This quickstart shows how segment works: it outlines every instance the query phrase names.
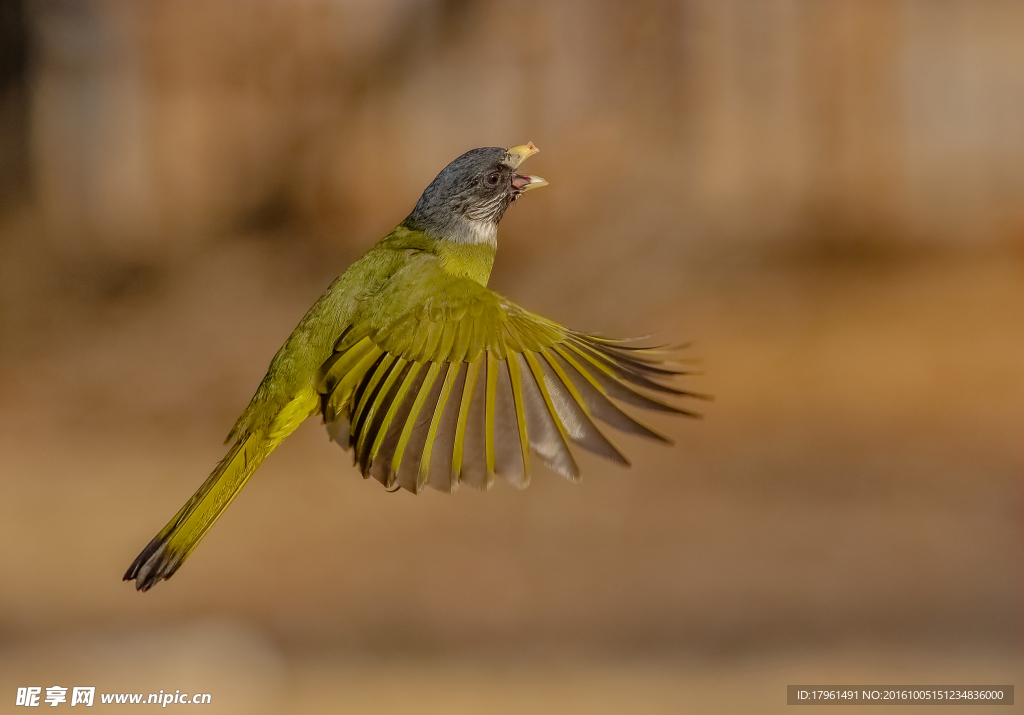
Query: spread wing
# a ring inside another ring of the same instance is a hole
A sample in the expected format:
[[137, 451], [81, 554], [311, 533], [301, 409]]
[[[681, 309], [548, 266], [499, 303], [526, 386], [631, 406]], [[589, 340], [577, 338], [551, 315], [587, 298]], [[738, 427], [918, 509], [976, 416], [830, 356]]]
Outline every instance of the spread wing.
[[668, 355], [654, 349], [632, 347], [626, 342], [576, 333], [528, 312], [468, 278], [446, 277], [439, 283], [434, 275], [428, 296], [406, 292], [346, 330], [322, 368], [319, 386], [322, 412], [331, 438], [350, 449], [365, 478], [373, 476], [388, 487], [418, 492], [426, 485], [449, 492], [463, 482], [488, 488], [497, 474], [520, 488], [528, 485], [531, 459], [535, 458], [554, 471], [576, 480], [579, 471], [569, 448], [572, 444], [628, 466], [628, 461], [597, 427], [597, 420], [623, 431], [667, 442], [666, 438], [626, 414], [616, 403], [697, 416], [660, 400], [651, 392], [700, 397], [657, 381], [683, 372], [664, 367]]

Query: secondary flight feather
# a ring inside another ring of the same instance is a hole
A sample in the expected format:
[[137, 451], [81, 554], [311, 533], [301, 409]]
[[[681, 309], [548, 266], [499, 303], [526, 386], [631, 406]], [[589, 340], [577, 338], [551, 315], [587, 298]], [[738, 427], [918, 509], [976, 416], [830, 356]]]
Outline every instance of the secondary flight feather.
[[573, 331], [527, 311], [486, 288], [496, 250], [496, 228], [507, 207], [528, 191], [548, 183], [539, 177], [515, 173], [521, 162], [538, 151], [532, 143], [515, 147], [473, 149], [452, 162], [427, 187], [411, 214], [332, 284], [308, 312], [276, 355], [252, 400], [226, 439], [232, 448], [200, 488], [136, 558], [124, 576], [143, 591], [174, 574], [266, 456], [306, 418], [321, 414], [331, 439], [350, 451], [363, 477], [373, 477], [389, 488], [418, 492], [427, 486], [450, 492], [463, 483], [486, 489], [498, 476], [519, 487], [527, 486], [533, 461], [574, 480], [580, 475], [572, 450], [573, 445], [624, 465], [630, 464], [604, 433], [599, 423], [633, 434], [669, 441], [622, 409], [620, 404], [696, 417], [664, 398], [702, 396], [665, 383], [679, 373], [669, 352]]

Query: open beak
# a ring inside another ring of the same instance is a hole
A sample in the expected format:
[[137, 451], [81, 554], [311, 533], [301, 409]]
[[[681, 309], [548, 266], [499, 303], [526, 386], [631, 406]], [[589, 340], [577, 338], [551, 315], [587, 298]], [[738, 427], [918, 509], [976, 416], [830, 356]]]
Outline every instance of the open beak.
[[515, 174], [511, 181], [513, 188], [520, 193], [524, 193], [532, 189], [545, 186], [549, 183], [541, 177], [537, 176], [523, 175]]
[[[513, 147], [507, 150], [506, 157], [503, 163], [514, 170], [526, 159], [540, 151], [531, 141], [526, 144]], [[521, 193], [549, 184], [546, 180], [538, 176], [521, 175], [517, 174], [512, 178], [512, 185], [515, 190]]]

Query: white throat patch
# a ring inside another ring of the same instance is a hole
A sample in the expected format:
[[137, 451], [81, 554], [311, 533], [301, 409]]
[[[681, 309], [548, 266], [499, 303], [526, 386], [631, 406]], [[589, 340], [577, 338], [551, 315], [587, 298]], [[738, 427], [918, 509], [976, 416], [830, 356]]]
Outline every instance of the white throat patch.
[[472, 245], [485, 244], [496, 246], [497, 225], [490, 221], [460, 218], [450, 228], [451, 234], [444, 237], [459, 243]]

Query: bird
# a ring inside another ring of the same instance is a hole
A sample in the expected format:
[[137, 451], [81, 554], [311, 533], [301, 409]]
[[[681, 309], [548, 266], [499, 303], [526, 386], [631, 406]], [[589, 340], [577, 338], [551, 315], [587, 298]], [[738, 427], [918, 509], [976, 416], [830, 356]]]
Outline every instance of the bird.
[[665, 383], [690, 373], [669, 346], [652, 346], [571, 330], [522, 308], [487, 287], [497, 248], [497, 226], [508, 208], [526, 193], [549, 184], [542, 177], [516, 173], [523, 161], [539, 151], [531, 141], [523, 146], [473, 148], [449, 163], [425, 189], [409, 215], [329, 286], [274, 355], [265, 376], [224, 442], [231, 448], [196, 492], [139, 554], [122, 577], [143, 592], [175, 573], [258, 468], [262, 461], [307, 418], [321, 414], [330, 439], [349, 451], [364, 478], [373, 477], [390, 490], [423, 491], [425, 487], [452, 492], [461, 484], [488, 489], [497, 477], [525, 489], [534, 461], [574, 481], [580, 477], [571, 444], [624, 466], [630, 463], [596, 423], [662, 442], [671, 441], [626, 412], [619, 404], [699, 418], [699, 413], [676, 406], [668, 396], [703, 399], [707, 396]]

